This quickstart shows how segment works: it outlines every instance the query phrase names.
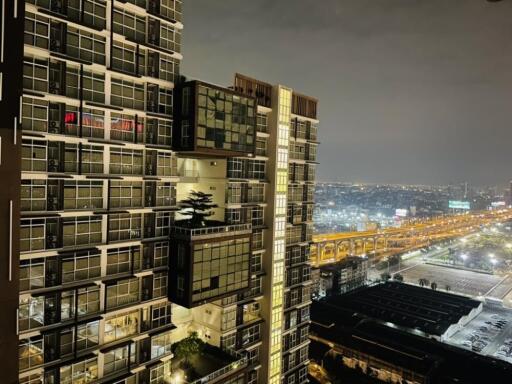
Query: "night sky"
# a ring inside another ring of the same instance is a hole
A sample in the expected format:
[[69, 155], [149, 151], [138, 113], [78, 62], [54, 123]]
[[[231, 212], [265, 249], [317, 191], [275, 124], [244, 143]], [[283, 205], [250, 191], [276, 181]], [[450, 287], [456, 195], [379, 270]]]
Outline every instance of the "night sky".
[[265, 81], [287, 85], [298, 91], [318, 98], [320, 115], [319, 180], [416, 184], [442, 184], [465, 181], [478, 185], [508, 182], [512, 175], [512, 0], [493, 3], [480, 0], [184, 0], [183, 74], [223, 85], [231, 85], [236, 71]]

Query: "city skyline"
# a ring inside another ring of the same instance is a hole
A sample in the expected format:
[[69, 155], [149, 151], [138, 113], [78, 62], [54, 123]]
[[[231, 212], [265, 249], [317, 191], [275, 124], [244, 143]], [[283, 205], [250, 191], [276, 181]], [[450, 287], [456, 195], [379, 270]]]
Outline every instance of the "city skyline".
[[507, 123], [512, 117], [508, 103], [512, 95], [512, 86], [509, 14], [512, 10], [512, 2], [491, 3], [484, 1], [450, 2], [442, 1], [348, 1], [326, 0], [320, 8], [307, 0], [274, 2], [265, 0], [243, 3], [230, 0], [216, 3], [198, 0], [185, 4], [189, 33], [185, 33], [183, 73], [192, 77], [204, 72], [215, 83], [230, 84], [234, 68], [256, 77], [264, 74], [271, 80], [283, 79], [309, 94], [315, 94], [322, 100], [319, 110], [323, 128], [319, 139], [322, 143], [318, 180], [325, 181], [407, 184], [446, 184], [466, 181], [474, 185], [504, 184], [509, 180], [507, 143], [512, 137]]

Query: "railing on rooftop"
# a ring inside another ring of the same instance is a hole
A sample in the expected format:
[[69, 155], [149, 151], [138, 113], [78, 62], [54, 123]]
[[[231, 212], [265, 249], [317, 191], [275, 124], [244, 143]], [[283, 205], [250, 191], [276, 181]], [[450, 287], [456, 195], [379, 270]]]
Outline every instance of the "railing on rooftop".
[[188, 384], [195, 384], [208, 383], [221, 377], [233, 371], [243, 368], [247, 367], [248, 363], [248, 358], [246, 354], [241, 354], [233, 351], [232, 355], [238, 359], [230, 363], [230, 364], [223, 367], [205, 376]]
[[209, 235], [220, 235], [225, 234], [231, 232], [248, 232], [252, 231], [252, 224], [250, 223], [245, 224], [227, 225], [220, 225], [207, 227], [195, 228], [182, 227], [178, 224], [172, 227], [171, 230], [174, 234], [182, 235], [190, 237], [195, 237]]

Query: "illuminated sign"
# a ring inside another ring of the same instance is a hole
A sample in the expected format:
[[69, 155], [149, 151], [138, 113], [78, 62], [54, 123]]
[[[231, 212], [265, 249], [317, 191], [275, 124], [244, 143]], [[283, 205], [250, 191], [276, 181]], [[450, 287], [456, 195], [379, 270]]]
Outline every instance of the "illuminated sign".
[[506, 205], [506, 202], [504, 201], [498, 201], [494, 202], [491, 202], [491, 206], [494, 207], [501, 207]]
[[408, 214], [408, 210], [406, 209], [396, 209], [395, 212], [395, 216], [402, 217], [406, 217]]
[[470, 210], [470, 202], [466, 201], [460, 201], [450, 200], [449, 203], [449, 208], [453, 209]]

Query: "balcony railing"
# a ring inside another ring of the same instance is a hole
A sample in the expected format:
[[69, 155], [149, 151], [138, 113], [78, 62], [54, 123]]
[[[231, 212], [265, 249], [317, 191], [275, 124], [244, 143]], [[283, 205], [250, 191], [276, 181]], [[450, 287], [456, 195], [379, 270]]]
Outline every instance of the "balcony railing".
[[171, 232], [175, 235], [185, 236], [189, 238], [212, 237], [220, 237], [229, 233], [252, 233], [252, 224], [248, 223], [247, 224], [225, 225], [219, 225], [206, 227], [196, 228], [191, 228], [180, 226], [178, 222], [176, 225], [171, 228]]
[[223, 376], [240, 369], [247, 367], [248, 363], [248, 359], [246, 354], [233, 353], [234, 355], [237, 359], [237, 360], [203, 377], [191, 382], [190, 384], [196, 384], [209, 383], [214, 381], [218, 379]]

